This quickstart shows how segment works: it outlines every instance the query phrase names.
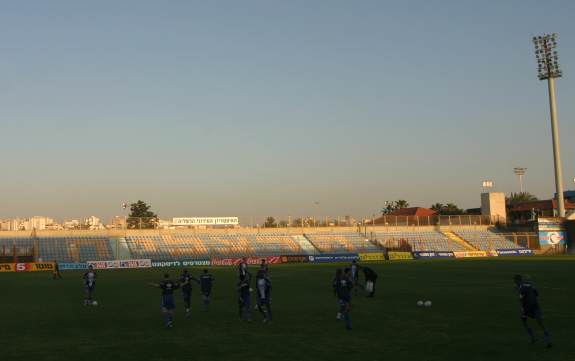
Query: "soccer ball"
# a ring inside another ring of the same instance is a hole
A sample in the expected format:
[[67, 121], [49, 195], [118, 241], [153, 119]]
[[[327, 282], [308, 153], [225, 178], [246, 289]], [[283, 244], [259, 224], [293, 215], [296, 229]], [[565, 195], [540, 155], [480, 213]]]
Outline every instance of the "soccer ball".
[[424, 306], [424, 302], [422, 300], [418, 300], [420, 301], [417, 301], [417, 305], [418, 307], [422, 307]]
[[428, 301], [425, 301], [424, 306], [428, 308], [432, 306], [432, 302], [430, 300], [426, 300]]
[[98, 303], [95, 299], [93, 302], [92, 300], [92, 305], [95, 306], [99, 305], [98, 304]]

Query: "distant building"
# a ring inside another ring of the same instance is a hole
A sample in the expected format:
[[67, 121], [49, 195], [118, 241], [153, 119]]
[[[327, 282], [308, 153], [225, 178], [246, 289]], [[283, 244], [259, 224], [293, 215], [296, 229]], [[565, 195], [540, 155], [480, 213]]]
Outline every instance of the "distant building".
[[431, 209], [419, 207], [410, 207], [408, 208], [401, 208], [393, 211], [388, 214], [388, 215], [393, 216], [419, 216], [417, 217], [433, 216], [437, 215], [437, 212]]
[[81, 223], [79, 220], [75, 219], [71, 220], [68, 220], [63, 223], [63, 228], [66, 229], [76, 229], [80, 228], [81, 224]]
[[108, 228], [117, 229], [126, 229], [127, 227], [126, 217], [122, 216], [116, 216], [112, 218], [112, 222], [109, 226]]
[[90, 217], [84, 219], [83, 224], [84, 228], [86, 228], [92, 230], [103, 229], [105, 228], [98, 217], [94, 216], [90, 216]]
[[[419, 207], [410, 207], [408, 208], [403, 208], [395, 210], [387, 214], [375, 219], [373, 222], [376, 225], [384, 225], [388, 223], [392, 220], [396, 218], [409, 217], [427, 217], [436, 216], [437, 212], [431, 209]], [[373, 220], [366, 220], [365, 223], [367, 224], [371, 224]]]
[[[558, 213], [557, 210], [557, 203], [556, 199], [552, 199], [548, 200], [543, 200], [522, 202], [514, 204], [511, 209], [511, 212], [514, 222], [521, 222], [534, 221], [537, 216], [544, 217], [556, 217]], [[565, 208], [568, 213], [575, 211], [575, 204], [565, 199]]]

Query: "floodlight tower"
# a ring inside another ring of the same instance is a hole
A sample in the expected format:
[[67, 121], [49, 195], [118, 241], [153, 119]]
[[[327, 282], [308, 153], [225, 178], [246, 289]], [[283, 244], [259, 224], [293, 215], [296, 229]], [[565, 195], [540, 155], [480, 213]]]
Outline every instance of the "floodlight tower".
[[548, 87], [552, 134], [554, 161], [555, 177], [556, 193], [558, 208], [558, 217], [565, 217], [565, 210], [563, 194], [562, 165], [560, 155], [559, 132], [557, 121], [557, 116], [555, 90], [555, 78], [562, 77], [562, 72], [559, 67], [558, 58], [558, 52], [555, 50], [557, 46], [557, 33], [545, 34], [541, 36], [536, 36], [532, 38], [535, 48], [535, 53], [538, 64], [538, 76], [539, 80], [547, 80]]
[[518, 176], [519, 180], [520, 188], [520, 192], [522, 193], [524, 192], [523, 181], [523, 176], [525, 175], [527, 168], [521, 167], [515, 167], [513, 170], [516, 175]]

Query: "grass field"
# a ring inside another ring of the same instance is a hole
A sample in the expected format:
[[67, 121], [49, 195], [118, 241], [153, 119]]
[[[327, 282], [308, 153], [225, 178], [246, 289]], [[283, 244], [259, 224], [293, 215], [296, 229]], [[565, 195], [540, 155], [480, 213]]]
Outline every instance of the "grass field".
[[[215, 267], [211, 271], [216, 278], [211, 309], [203, 312], [198, 289], [194, 289], [193, 316], [186, 320], [179, 291], [174, 329], [164, 329], [159, 307], [159, 290], [147, 286], [148, 282], [159, 281], [165, 269], [108, 271], [98, 271], [98, 307], [83, 307], [81, 271], [63, 272], [64, 280], [52, 281], [48, 273], [0, 274], [1, 306], [0, 359], [5, 360], [264, 360], [467, 360], [551, 360], [562, 361], [575, 360], [573, 329], [575, 322], [573, 277], [575, 273], [575, 258], [532, 258], [391, 262], [372, 265], [379, 275], [376, 297], [370, 300], [363, 295], [353, 298], [353, 331], [346, 331], [342, 322], [335, 319], [336, 301], [331, 291], [331, 281], [337, 265], [290, 265], [272, 266], [274, 324], [263, 324], [261, 316], [255, 312], [253, 324], [242, 323], [237, 316], [236, 269]], [[514, 273], [530, 274], [540, 293], [540, 299], [548, 326], [553, 334], [554, 347], [546, 350], [542, 342], [530, 346], [518, 318], [518, 301], [511, 279]], [[431, 299], [434, 307], [426, 310], [415, 306], [418, 299]], [[179, 275], [180, 270], [169, 269], [170, 274]], [[199, 269], [191, 268], [193, 274], [199, 274]]]

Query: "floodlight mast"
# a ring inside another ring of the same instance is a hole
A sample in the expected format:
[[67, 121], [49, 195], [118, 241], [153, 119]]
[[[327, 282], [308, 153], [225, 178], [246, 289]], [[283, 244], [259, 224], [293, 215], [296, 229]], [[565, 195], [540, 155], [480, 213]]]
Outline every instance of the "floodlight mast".
[[560, 154], [559, 133], [557, 118], [556, 100], [555, 91], [555, 78], [562, 77], [562, 72], [559, 67], [558, 58], [558, 52], [555, 50], [557, 46], [557, 33], [545, 34], [541, 36], [536, 36], [532, 38], [535, 48], [535, 53], [538, 64], [538, 76], [539, 80], [547, 80], [548, 87], [552, 135], [554, 160], [555, 178], [556, 192], [558, 212], [558, 217], [565, 217], [565, 209], [563, 193], [562, 166]]

